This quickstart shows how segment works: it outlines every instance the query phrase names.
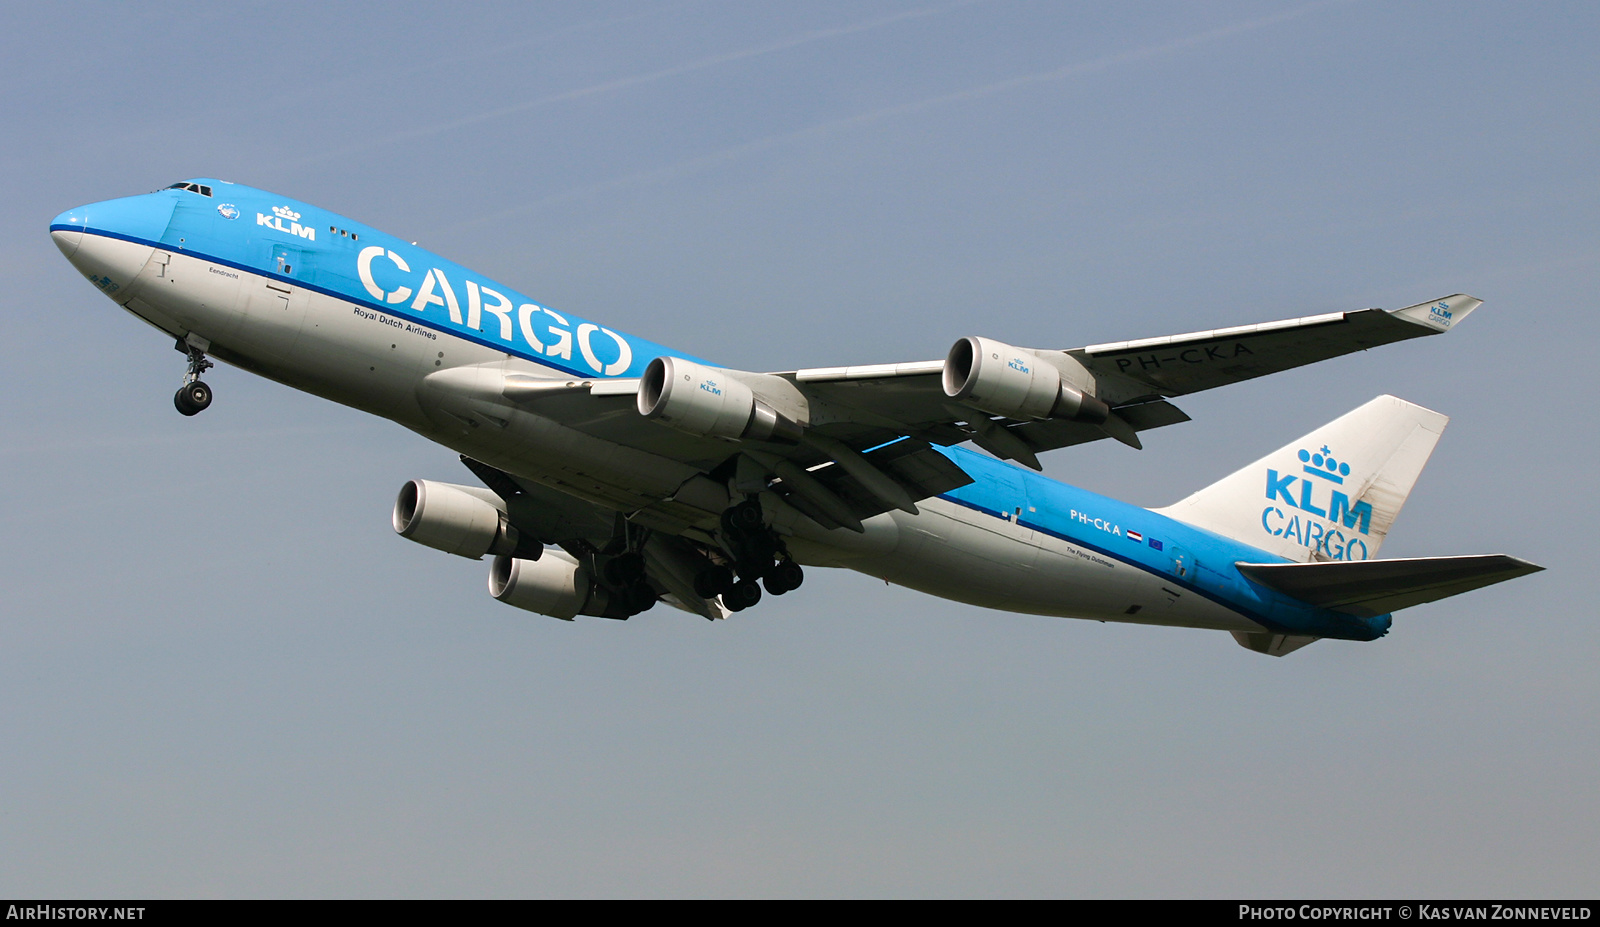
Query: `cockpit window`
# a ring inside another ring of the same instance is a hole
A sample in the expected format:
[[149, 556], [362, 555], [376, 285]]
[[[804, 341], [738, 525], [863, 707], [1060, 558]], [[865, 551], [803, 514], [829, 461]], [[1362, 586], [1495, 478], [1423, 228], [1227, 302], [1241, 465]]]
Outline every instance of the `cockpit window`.
[[212, 187], [191, 182], [180, 182], [171, 185], [166, 189], [181, 189], [200, 194], [207, 197], [212, 197]]

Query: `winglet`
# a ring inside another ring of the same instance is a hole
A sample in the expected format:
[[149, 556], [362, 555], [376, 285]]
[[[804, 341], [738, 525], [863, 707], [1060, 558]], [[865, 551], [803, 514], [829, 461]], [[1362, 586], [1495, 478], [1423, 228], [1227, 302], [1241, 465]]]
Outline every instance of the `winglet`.
[[1392, 315], [1432, 329], [1437, 332], [1445, 332], [1482, 304], [1482, 300], [1463, 294], [1456, 294], [1436, 300], [1392, 311]]

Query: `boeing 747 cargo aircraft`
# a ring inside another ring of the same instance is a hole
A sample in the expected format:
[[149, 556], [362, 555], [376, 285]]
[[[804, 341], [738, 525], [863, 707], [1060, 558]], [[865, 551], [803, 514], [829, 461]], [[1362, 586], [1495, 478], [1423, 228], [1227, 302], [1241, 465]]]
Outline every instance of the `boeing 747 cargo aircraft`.
[[1138, 448], [1140, 432], [1188, 420], [1173, 398], [1402, 340], [1446, 333], [1481, 304], [1458, 294], [1395, 310], [1366, 309], [1067, 349], [1017, 347], [976, 335], [958, 339], [943, 360], [759, 373], [726, 368], [557, 309], [416, 246], [310, 204], [224, 181], [203, 179], [66, 211], [51, 222], [50, 234], [67, 259], [106, 296], [173, 340], [188, 362], [176, 409], [191, 416], [211, 404], [211, 358], [396, 422], [458, 453], [477, 484], [413, 480], [402, 486], [391, 518], [400, 536], [460, 557], [492, 557], [488, 591], [503, 603], [565, 620], [584, 615], [625, 620], [661, 602], [716, 620], [801, 587], [805, 567], [845, 567], [940, 597], [1020, 613], [1225, 630], [1250, 650], [1279, 656], [1322, 638], [1369, 641], [1388, 633], [1393, 612], [1540, 570], [1505, 554], [1378, 560], [1381, 545], [1446, 425], [1445, 415], [1383, 395], [1164, 509], [1142, 509], [1038, 475], [1040, 453], [1107, 438]]

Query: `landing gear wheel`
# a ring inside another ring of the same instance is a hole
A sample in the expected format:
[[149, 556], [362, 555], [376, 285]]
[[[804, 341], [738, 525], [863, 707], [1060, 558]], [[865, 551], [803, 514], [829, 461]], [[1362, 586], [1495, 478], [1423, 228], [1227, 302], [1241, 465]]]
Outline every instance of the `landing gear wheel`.
[[175, 348], [187, 356], [187, 368], [183, 387], [179, 389], [174, 398], [175, 407], [184, 416], [193, 416], [208, 407], [213, 397], [212, 390], [199, 379], [204, 372], [215, 365], [204, 356], [210, 342], [191, 333], [176, 341]]
[[647, 611], [654, 607], [657, 601], [657, 597], [655, 591], [642, 581], [637, 584], [627, 588], [625, 595], [625, 608], [630, 617]]
[[727, 510], [724, 516], [727, 523], [737, 531], [756, 531], [764, 526], [764, 514], [759, 501], [751, 499], [734, 506]]
[[694, 578], [694, 590], [700, 596], [708, 599], [727, 592], [734, 584], [734, 576], [731, 570], [724, 566], [712, 566], [701, 572]]
[[762, 580], [767, 592], [773, 595], [782, 595], [797, 588], [802, 584], [804, 577], [802, 568], [791, 560], [785, 560], [777, 562]]
[[754, 580], [743, 580], [734, 584], [731, 589], [723, 594], [723, 602], [731, 610], [737, 612], [752, 607], [760, 601], [762, 594], [760, 586]]
[[642, 582], [646, 574], [644, 558], [638, 553], [624, 553], [613, 558], [605, 563], [602, 572], [605, 579], [614, 585], [621, 586], [633, 585]]
[[211, 388], [202, 381], [195, 380], [186, 384], [177, 391], [174, 398], [175, 407], [182, 414], [186, 416], [193, 416], [204, 410], [211, 404], [213, 396]]

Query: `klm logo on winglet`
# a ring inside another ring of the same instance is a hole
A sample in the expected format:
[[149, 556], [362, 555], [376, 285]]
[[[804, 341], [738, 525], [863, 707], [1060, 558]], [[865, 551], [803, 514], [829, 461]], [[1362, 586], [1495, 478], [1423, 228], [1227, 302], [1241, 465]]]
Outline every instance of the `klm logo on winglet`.
[[1449, 327], [1452, 321], [1452, 313], [1448, 304], [1442, 301], [1430, 307], [1429, 316], [1431, 320], [1445, 327]]
[[[315, 228], [307, 226], [301, 226], [297, 220], [301, 218], [300, 214], [287, 207], [275, 206], [271, 210], [274, 215], [270, 216], [257, 212], [257, 226], [264, 226], [311, 241], [315, 241]], [[285, 227], [284, 220], [289, 220], [289, 224]]]
[[1270, 467], [1266, 472], [1265, 496], [1270, 504], [1262, 510], [1262, 529], [1274, 537], [1288, 537], [1329, 557], [1340, 560], [1366, 560], [1370, 554], [1366, 542], [1354, 534], [1347, 536], [1344, 529], [1355, 529], [1361, 535], [1369, 535], [1373, 511], [1370, 502], [1353, 502], [1341, 488], [1352, 472], [1349, 463], [1337, 461], [1328, 445], [1314, 452], [1303, 448], [1297, 453], [1302, 465], [1300, 473], [1281, 473]]

